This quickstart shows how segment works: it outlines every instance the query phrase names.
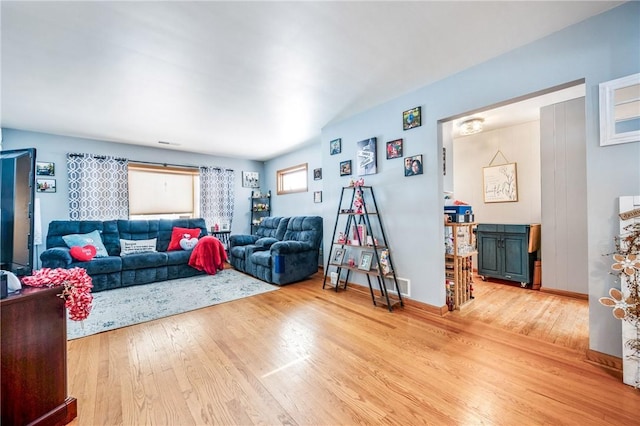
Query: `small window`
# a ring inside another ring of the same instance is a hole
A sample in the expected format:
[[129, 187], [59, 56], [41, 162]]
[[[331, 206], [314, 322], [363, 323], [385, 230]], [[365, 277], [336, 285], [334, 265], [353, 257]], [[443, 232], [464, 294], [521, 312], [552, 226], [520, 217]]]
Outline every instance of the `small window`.
[[308, 165], [306, 163], [277, 171], [277, 194], [279, 195], [291, 193], [304, 192], [308, 191], [307, 175]]

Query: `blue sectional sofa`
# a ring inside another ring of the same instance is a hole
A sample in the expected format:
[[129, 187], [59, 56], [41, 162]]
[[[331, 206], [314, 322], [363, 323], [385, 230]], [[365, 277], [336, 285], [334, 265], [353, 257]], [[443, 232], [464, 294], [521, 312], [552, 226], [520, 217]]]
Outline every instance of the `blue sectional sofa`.
[[323, 227], [322, 217], [317, 216], [299, 216], [295, 217], [268, 217], [263, 220], [254, 235], [231, 235], [229, 239], [229, 262], [238, 270], [270, 283], [281, 285], [297, 282], [310, 276], [318, 271], [319, 252], [322, 239]]
[[[40, 256], [44, 268], [69, 268], [78, 267], [85, 268], [92, 279], [94, 292], [110, 289], [192, 276], [204, 273], [188, 265], [192, 250], [167, 251], [174, 227], [193, 229], [200, 228], [200, 237], [208, 235], [204, 219], [121, 220], [101, 221], [50, 221], [46, 242], [46, 249]], [[87, 262], [76, 261], [70, 254], [70, 249], [62, 237], [74, 234], [86, 234], [97, 230], [108, 253], [108, 257], [96, 257]], [[137, 253], [120, 256], [120, 240], [146, 240], [156, 238], [156, 252]]]

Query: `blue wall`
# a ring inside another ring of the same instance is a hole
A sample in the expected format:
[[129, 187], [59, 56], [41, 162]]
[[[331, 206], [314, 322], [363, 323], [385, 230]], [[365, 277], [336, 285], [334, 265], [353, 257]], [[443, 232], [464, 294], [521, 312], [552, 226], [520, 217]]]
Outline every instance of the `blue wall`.
[[[609, 261], [601, 255], [614, 251], [613, 238], [617, 233], [617, 198], [622, 195], [640, 194], [640, 142], [604, 147], [599, 147], [598, 83], [640, 72], [640, 2], [630, 2], [540, 40], [383, 104], [351, 118], [325, 126], [322, 131], [321, 151], [324, 173], [325, 229], [333, 229], [336, 214], [331, 208], [337, 205], [340, 188], [348, 183], [349, 179], [338, 175], [338, 162], [349, 159], [355, 160], [355, 146], [358, 141], [372, 137], [378, 138], [378, 174], [365, 177], [366, 184], [373, 186], [393, 254], [398, 275], [411, 281], [413, 299], [441, 307], [445, 302], [444, 283], [442, 208], [443, 181], [441, 159], [442, 142], [438, 137], [438, 120], [512, 99], [524, 95], [583, 78], [586, 82], [587, 158], [589, 285], [590, 307], [590, 349], [621, 356], [621, 324], [596, 299], [606, 295], [609, 287], [616, 285], [609, 271]], [[424, 176], [403, 177], [401, 159], [385, 160], [384, 142], [397, 138], [405, 139], [405, 155], [423, 154], [425, 168]], [[403, 111], [421, 105], [423, 116], [423, 126], [406, 131], [402, 130], [401, 115]], [[329, 141], [342, 137], [343, 154], [330, 156]], [[324, 246], [329, 247], [331, 236], [325, 234]]]

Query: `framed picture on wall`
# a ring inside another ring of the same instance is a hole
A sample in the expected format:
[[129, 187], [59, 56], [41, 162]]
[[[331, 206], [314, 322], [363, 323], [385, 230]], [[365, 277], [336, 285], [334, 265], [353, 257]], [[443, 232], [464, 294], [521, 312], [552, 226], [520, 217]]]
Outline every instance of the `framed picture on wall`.
[[333, 140], [330, 143], [330, 155], [340, 154], [341, 152], [341, 138]]
[[36, 162], [36, 175], [39, 176], [54, 176], [55, 174], [55, 164], [52, 162]]
[[410, 176], [419, 175], [423, 174], [423, 162], [422, 155], [416, 155], [409, 157], [405, 157], [404, 168], [404, 176]]
[[403, 139], [395, 139], [397, 140], [390, 141], [386, 143], [386, 159], [401, 158], [403, 155]]
[[322, 178], [322, 169], [320, 168], [315, 168], [313, 174], [314, 172], [314, 180], [321, 180]]
[[509, 163], [500, 165], [483, 167], [483, 183], [484, 203], [514, 202], [518, 202], [517, 179], [517, 172], [516, 163]]
[[416, 107], [409, 110], [403, 112], [403, 130], [408, 130], [417, 127], [421, 126], [421, 107]]
[[340, 176], [345, 176], [350, 175], [352, 174], [351, 165], [351, 160], [348, 160], [340, 162]]
[[377, 159], [376, 138], [371, 138], [357, 142], [357, 174], [360, 176], [373, 174], [377, 173]]
[[37, 192], [48, 193], [55, 193], [56, 191], [56, 180], [54, 179], [36, 179], [36, 190]]
[[251, 188], [255, 188], [259, 187], [259, 173], [257, 172], [244, 172], [243, 170], [242, 175], [242, 186], [245, 187]]
[[314, 194], [314, 203], [321, 203], [322, 201], [322, 191], [315, 191]]

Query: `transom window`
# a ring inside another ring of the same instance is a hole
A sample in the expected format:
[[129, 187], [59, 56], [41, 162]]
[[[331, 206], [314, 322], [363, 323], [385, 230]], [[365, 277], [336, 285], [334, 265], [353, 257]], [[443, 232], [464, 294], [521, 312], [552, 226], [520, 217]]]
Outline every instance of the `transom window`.
[[308, 163], [302, 164], [277, 171], [277, 195], [301, 192], [308, 192], [308, 183], [307, 179]]

